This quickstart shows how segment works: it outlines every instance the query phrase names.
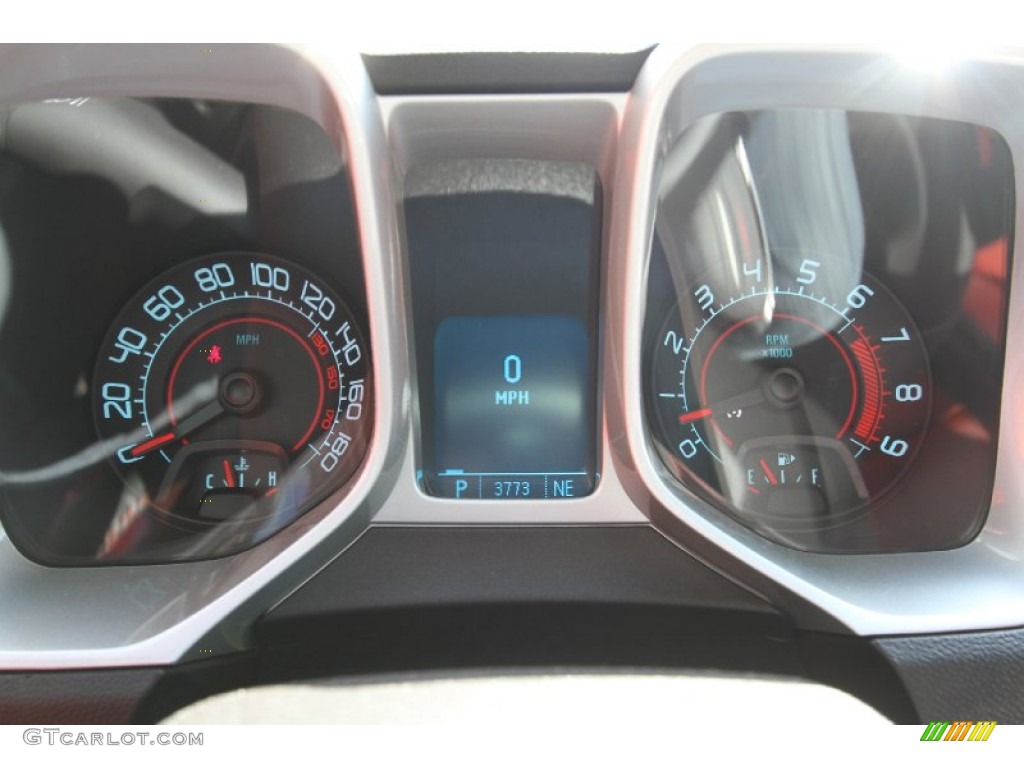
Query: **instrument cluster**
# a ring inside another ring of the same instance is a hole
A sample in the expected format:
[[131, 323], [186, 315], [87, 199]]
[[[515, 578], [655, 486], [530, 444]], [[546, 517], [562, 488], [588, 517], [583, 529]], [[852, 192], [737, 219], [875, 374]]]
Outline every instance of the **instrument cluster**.
[[[1020, 603], [938, 589], [960, 567], [1002, 583], [1003, 551], [1024, 551], [1014, 467], [1022, 456], [1005, 427], [1016, 418], [1014, 340], [1024, 317], [1011, 301], [1017, 198], [1014, 158], [1024, 141], [1010, 117], [1020, 71], [977, 62], [996, 84], [984, 95], [971, 90], [967, 74], [941, 93], [882, 55], [730, 50], [682, 56], [656, 49], [630, 86], [614, 93], [375, 93], [362, 59], [270, 46], [240, 46], [195, 63], [183, 47], [157, 47], [134, 81], [97, 86], [125, 52], [89, 47], [73, 52], [97, 79], [0, 81], [0, 485], [0, 593], [25, 568], [54, 595], [66, 589], [122, 617], [93, 645], [109, 649], [182, 633], [133, 657], [140, 664], [174, 661], [220, 620], [202, 611], [235, 590], [231, 609], [265, 610], [336, 558], [370, 527], [646, 527], [812, 628], [881, 634], [1012, 624]], [[159, 612], [114, 605], [120, 570], [168, 597]], [[0, 651], [24, 652], [28, 637], [56, 637], [42, 617], [26, 636], [0, 635]], [[46, 70], [46, 52], [19, 49], [20, 73]], [[861, 79], [881, 68], [897, 74], [877, 88]]]
[[[340, 159], [323, 129], [297, 113], [250, 103], [83, 98], [18, 105], [8, 115], [5, 220], [16, 294], [4, 328], [4, 516], [12, 540], [43, 563], [159, 562], [227, 555], [262, 542], [340, 489], [358, 469], [371, 439], [375, 397], [355, 215]], [[985, 518], [995, 464], [1013, 211], [1011, 151], [995, 130], [948, 120], [832, 109], [790, 108], [709, 114], [686, 126], [662, 159], [647, 266], [642, 385], [648, 430], [662, 462], [679, 486], [779, 544], [815, 551], [860, 552], [943, 549], [969, 542]], [[598, 481], [596, 388], [601, 184], [592, 166], [529, 160], [463, 160], [412, 166], [405, 179], [405, 213], [421, 438], [417, 482], [426, 495], [452, 500], [555, 501], [590, 496]], [[87, 123], [105, 127], [109, 141], [78, 137], [59, 155], [46, 139]], [[145, 140], [145, 157], [132, 156], [120, 133]]]

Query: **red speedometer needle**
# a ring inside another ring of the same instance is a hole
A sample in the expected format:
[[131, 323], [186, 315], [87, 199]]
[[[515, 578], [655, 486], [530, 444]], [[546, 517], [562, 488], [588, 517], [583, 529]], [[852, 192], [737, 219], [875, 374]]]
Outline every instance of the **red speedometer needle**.
[[157, 448], [175, 440], [177, 435], [173, 432], [168, 432], [141, 443], [134, 447], [130, 452], [133, 457], [139, 457]]
[[223, 464], [225, 475], [225, 479], [227, 487], [231, 488], [235, 487], [235, 480], [230, 463], [228, 459], [224, 459]]
[[155, 436], [131, 449], [130, 453], [132, 457], [138, 458], [158, 448], [183, 437], [201, 427], [224, 412], [224, 407], [218, 399], [208, 403], [190, 416], [179, 423], [174, 430]]

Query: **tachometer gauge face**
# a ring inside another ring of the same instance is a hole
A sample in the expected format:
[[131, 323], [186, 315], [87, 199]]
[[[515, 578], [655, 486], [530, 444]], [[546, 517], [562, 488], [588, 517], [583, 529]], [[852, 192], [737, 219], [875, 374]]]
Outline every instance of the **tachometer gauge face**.
[[771, 266], [758, 256], [744, 265], [744, 285], [731, 295], [721, 295], [708, 281], [691, 285], [666, 318], [650, 352], [648, 407], [659, 449], [672, 473], [756, 526], [767, 525], [775, 531], [825, 529], [843, 523], [888, 491], [911, 463], [927, 429], [932, 389], [927, 356], [917, 328], [893, 295], [866, 274], [843, 295], [829, 295], [821, 288], [837, 281], [819, 280], [826, 258], [797, 258], [793, 277], [771, 282]]
[[94, 413], [101, 437], [118, 445], [113, 463], [128, 488], [135, 489], [109, 531], [100, 554], [108, 557], [167, 536], [170, 529], [184, 536], [227, 525], [239, 537], [250, 539], [253, 527], [268, 535], [301, 514], [351, 477], [364, 456], [370, 435], [372, 412], [369, 350], [350, 310], [326, 284], [296, 265], [263, 255], [232, 253], [187, 262], [151, 282], [125, 307], [108, 332], [95, 372]]

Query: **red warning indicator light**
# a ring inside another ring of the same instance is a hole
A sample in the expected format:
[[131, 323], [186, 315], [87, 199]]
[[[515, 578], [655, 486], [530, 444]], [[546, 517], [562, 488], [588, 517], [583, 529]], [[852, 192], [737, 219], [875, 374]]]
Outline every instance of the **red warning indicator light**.
[[221, 348], [219, 345], [215, 345], [210, 348], [207, 359], [210, 364], [219, 364], [222, 360]]

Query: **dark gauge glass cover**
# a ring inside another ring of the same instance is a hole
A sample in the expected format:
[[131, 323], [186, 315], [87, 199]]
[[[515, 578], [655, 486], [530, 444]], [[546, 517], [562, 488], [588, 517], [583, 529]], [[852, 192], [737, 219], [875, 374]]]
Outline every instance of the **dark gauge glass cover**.
[[887, 552], [944, 549], [965, 544], [980, 530], [992, 495], [999, 421], [1010, 254], [1012, 250], [1013, 176], [1009, 150], [1000, 136], [982, 127], [940, 120], [820, 109], [780, 109], [710, 115], [681, 132], [667, 150], [660, 171], [647, 280], [647, 310], [643, 332], [644, 404], [652, 449], [685, 499], [689, 493], [781, 545], [819, 552]]
[[295, 110], [235, 100], [97, 97], [13, 105], [25, 127], [23, 147], [4, 140], [0, 153], [0, 437], [0, 532], [22, 555], [45, 567], [174, 562], [222, 556], [248, 549], [290, 526], [275, 542], [252, 554], [254, 564], [301, 536], [335, 508], [364, 458], [375, 416], [364, 261], [349, 169], [337, 142], [312, 118]]
[[350, 478], [365, 454], [370, 434], [372, 411], [369, 350], [346, 304], [327, 285], [298, 266], [261, 254], [233, 253], [207, 257], [180, 265], [145, 286], [115, 320], [102, 346], [95, 372], [93, 410], [102, 445], [110, 446], [111, 462], [124, 482], [123, 498], [98, 554], [100, 560], [138, 551], [174, 549], [186, 541], [206, 554], [223, 553], [266, 537], [303, 513]]

